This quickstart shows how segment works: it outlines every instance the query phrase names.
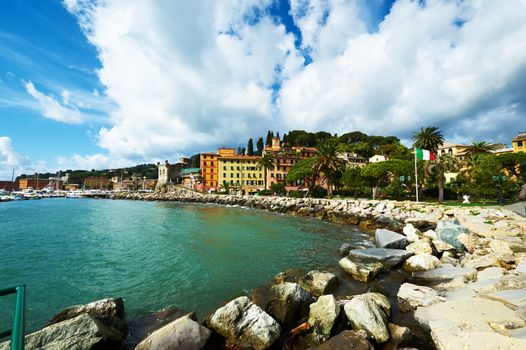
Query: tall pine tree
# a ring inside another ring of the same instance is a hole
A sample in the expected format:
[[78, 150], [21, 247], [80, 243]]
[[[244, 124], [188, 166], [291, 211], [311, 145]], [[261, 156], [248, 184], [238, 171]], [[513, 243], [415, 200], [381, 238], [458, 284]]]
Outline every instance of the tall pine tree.
[[257, 141], [257, 145], [256, 143], [257, 149], [257, 155], [260, 156], [261, 156], [264, 148], [263, 138], [261, 136]]
[[253, 156], [254, 154], [254, 150], [253, 141], [251, 137], [248, 141], [247, 148], [247, 155], [249, 156]]

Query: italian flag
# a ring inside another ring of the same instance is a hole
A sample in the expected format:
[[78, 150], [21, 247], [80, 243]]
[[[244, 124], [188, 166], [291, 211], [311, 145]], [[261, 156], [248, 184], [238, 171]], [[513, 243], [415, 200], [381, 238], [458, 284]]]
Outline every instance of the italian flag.
[[420, 160], [436, 160], [436, 155], [433, 153], [431, 151], [417, 148], [415, 148], [416, 158]]

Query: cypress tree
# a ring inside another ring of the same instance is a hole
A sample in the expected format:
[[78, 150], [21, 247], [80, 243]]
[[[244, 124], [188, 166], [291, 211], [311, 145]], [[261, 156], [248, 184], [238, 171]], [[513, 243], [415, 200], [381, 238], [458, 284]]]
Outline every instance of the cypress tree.
[[257, 155], [260, 156], [261, 156], [264, 148], [263, 138], [261, 136], [257, 141], [257, 145], [256, 143], [257, 149]]
[[270, 130], [269, 130], [267, 134], [265, 144], [266, 146], [270, 146], [272, 145], [272, 141], [273, 133], [272, 134]]
[[254, 155], [254, 150], [253, 141], [251, 137], [248, 141], [247, 148], [247, 155], [252, 156]]

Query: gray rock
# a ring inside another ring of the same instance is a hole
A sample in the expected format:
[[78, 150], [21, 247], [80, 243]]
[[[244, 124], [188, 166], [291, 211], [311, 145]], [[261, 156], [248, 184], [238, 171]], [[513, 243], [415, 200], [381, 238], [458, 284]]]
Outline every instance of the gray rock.
[[439, 290], [449, 290], [459, 288], [464, 284], [475, 279], [477, 275], [477, 270], [473, 268], [467, 268], [455, 267], [451, 265], [444, 265], [444, 266], [428, 271], [416, 272], [412, 274], [413, 280], [427, 284]]
[[462, 234], [469, 234], [469, 230], [462, 226], [457, 219], [453, 221], [440, 221], [437, 223], [436, 232], [439, 239], [449, 244], [455, 248], [458, 252], [462, 252], [465, 248], [463, 244], [459, 241], [458, 237]]
[[344, 310], [348, 320], [351, 324], [353, 329], [363, 330], [367, 332], [368, 336], [374, 338], [376, 342], [383, 343], [389, 340], [389, 332], [387, 319], [390, 314], [391, 307], [389, 301], [384, 295], [377, 293], [367, 293], [356, 296], [344, 305]]
[[343, 256], [347, 256], [349, 253], [353, 248], [353, 246], [349, 243], [343, 243], [340, 248], [340, 255]]
[[127, 325], [125, 319], [125, 310], [122, 298], [106, 298], [86, 304], [72, 306], [63, 310], [57, 314], [49, 321], [47, 325], [51, 325], [57, 323], [73, 318], [83, 314], [89, 314], [96, 317], [98, 321], [102, 322], [107, 328], [111, 329], [113, 333], [118, 334], [121, 341], [127, 336]]
[[[86, 313], [48, 326], [39, 331], [30, 334], [25, 337], [25, 349], [40, 349], [44, 350], [61, 349], [79, 349], [86, 350], [106, 348], [117, 348], [122, 339], [120, 334], [116, 333], [104, 326], [105, 325], [94, 316]], [[9, 349], [10, 341], [0, 344], [0, 350], [5, 350]]]
[[326, 342], [322, 344], [315, 349], [320, 350], [350, 350], [348, 349], [357, 350], [374, 350], [374, 348], [367, 340], [368, 336], [365, 331], [355, 330], [345, 330], [337, 335], [331, 338]]
[[515, 290], [503, 290], [485, 294], [483, 297], [500, 302], [510, 308], [514, 310], [522, 306], [526, 306], [526, 290], [520, 289]]
[[375, 241], [376, 247], [380, 248], [384, 248], [403, 249], [409, 244], [406, 237], [398, 233], [385, 229], [377, 229], [375, 233]]
[[182, 317], [170, 323], [155, 331], [138, 344], [135, 348], [135, 350], [169, 350], [173, 349], [188, 350], [198, 350], [204, 347], [212, 332], [195, 321], [195, 314], [191, 314]]
[[352, 260], [359, 259], [363, 262], [380, 262], [383, 266], [383, 270], [388, 270], [392, 267], [402, 262], [414, 254], [410, 252], [403, 250], [383, 248], [368, 248], [366, 249], [355, 249], [350, 252], [349, 256]]
[[445, 300], [445, 298], [439, 296], [438, 292], [433, 289], [429, 287], [415, 285], [410, 283], [405, 283], [401, 285], [399, 290], [397, 294], [398, 304], [398, 310], [401, 312], [409, 312], [414, 310], [418, 307], [423, 306], [429, 306]]
[[269, 314], [281, 323], [287, 329], [293, 328], [299, 321], [308, 316], [309, 312], [309, 305], [314, 301], [310, 293], [295, 283], [286, 282], [271, 286], [269, 293], [269, 301], [267, 305], [266, 310]]
[[383, 268], [383, 264], [379, 262], [371, 261], [364, 261], [363, 259], [357, 258], [343, 257], [339, 262], [339, 266], [347, 273], [348, 273], [355, 279], [362, 282], [368, 282], [372, 280]]
[[316, 346], [328, 340], [335, 322], [340, 312], [340, 308], [335, 298], [331, 295], [324, 295], [319, 298], [318, 301], [310, 305], [310, 310], [308, 322], [312, 328], [312, 333], [309, 333], [308, 338], [308, 342], [312, 345]]
[[314, 270], [309, 272], [301, 278], [298, 282], [299, 285], [306, 290], [312, 295], [317, 297], [325, 294], [329, 294], [338, 288], [339, 282], [338, 278], [333, 274], [329, 272], [323, 271]]
[[281, 332], [281, 328], [278, 322], [256, 305], [250, 302], [247, 297], [243, 296], [231, 301], [214, 312], [206, 322], [209, 327], [225, 337], [229, 343], [237, 345], [244, 348], [252, 348], [256, 350], [269, 348], [279, 337]]

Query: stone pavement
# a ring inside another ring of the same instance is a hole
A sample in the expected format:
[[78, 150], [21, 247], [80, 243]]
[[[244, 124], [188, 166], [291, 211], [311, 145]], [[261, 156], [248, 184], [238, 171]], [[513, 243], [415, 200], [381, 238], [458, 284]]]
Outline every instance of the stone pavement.
[[515, 212], [523, 216], [526, 216], [525, 207], [526, 209], [526, 203], [524, 200], [523, 202], [519, 202], [511, 205], [503, 206], [504, 209], [507, 209]]

